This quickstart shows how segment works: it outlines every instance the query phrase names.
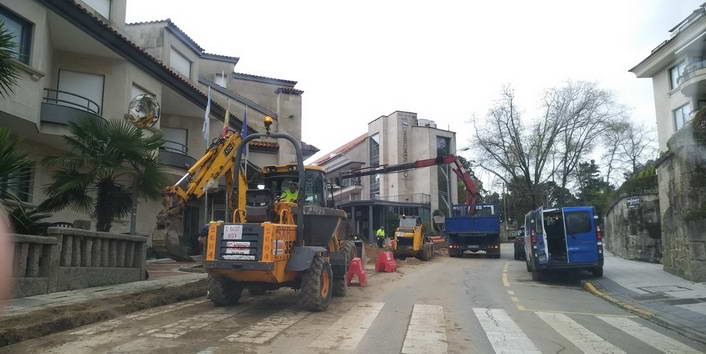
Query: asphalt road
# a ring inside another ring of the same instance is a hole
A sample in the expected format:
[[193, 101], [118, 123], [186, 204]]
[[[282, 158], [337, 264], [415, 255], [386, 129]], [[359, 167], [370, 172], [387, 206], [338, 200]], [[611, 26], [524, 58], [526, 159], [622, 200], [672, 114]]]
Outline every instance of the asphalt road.
[[523, 262], [512, 260], [512, 245], [504, 245], [502, 259], [489, 259], [473, 256], [462, 258], [439, 257], [428, 263], [402, 262], [398, 273], [374, 274], [366, 288], [349, 288], [349, 296], [335, 299], [326, 313], [310, 313], [295, 307], [292, 290], [281, 290], [265, 296], [243, 298], [242, 304], [229, 308], [215, 308], [203, 298], [152, 309], [3, 348], [0, 353], [235, 353], [493, 353], [616, 353], [703, 352], [706, 347], [646, 321], [580, 289], [580, 277], [590, 277], [589, 273], [579, 276], [558, 276], [541, 283], [531, 281]]

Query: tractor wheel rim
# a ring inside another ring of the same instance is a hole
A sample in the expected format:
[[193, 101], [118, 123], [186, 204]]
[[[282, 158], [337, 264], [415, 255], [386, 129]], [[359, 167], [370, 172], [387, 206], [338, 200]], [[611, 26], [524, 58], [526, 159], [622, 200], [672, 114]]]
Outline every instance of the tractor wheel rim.
[[330, 285], [329, 273], [328, 272], [324, 270], [322, 273], [321, 282], [321, 286], [320, 293], [322, 298], [326, 298], [328, 296]]

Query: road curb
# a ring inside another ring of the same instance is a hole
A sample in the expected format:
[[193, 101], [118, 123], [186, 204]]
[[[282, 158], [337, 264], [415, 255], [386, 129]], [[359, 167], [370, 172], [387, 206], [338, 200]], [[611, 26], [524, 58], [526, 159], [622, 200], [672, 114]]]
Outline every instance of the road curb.
[[0, 347], [94, 323], [111, 319], [134, 312], [200, 297], [206, 295], [207, 279], [204, 277], [179, 284], [156, 287], [128, 293], [121, 293], [109, 296], [66, 305], [43, 308], [38, 310], [0, 318]]
[[706, 334], [694, 330], [685, 325], [674, 322], [659, 315], [626, 302], [609, 295], [599, 289], [590, 281], [582, 281], [583, 288], [594, 295], [603, 299], [658, 325], [676, 332], [695, 341], [706, 344]]

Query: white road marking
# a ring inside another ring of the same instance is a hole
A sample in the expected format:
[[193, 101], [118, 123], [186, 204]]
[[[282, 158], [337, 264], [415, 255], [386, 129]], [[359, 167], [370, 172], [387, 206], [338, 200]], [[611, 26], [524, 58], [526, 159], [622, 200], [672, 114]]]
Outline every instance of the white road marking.
[[358, 305], [354, 307], [341, 317], [331, 326], [318, 337], [309, 347], [327, 349], [333, 349], [349, 351], [353, 351], [357, 346], [383, 307], [385, 303], [368, 303]]
[[679, 307], [706, 315], [706, 302], [702, 302], [702, 303], [691, 304], [681, 305], [676, 305]]
[[433, 305], [415, 304], [411, 316], [404, 341], [402, 350], [402, 354], [430, 353], [447, 353], [447, 347], [446, 326], [443, 306]]
[[215, 323], [234, 316], [245, 311], [248, 307], [243, 306], [235, 308], [217, 308], [198, 315], [188, 317], [178, 321], [138, 334], [141, 336], [149, 336], [161, 338], [170, 338], [172, 339], [180, 337], [189, 332], [195, 330], [208, 326], [212, 326]]
[[231, 342], [263, 344], [270, 340], [309, 314], [308, 312], [292, 310], [285, 310], [269, 316], [262, 320], [254, 324], [228, 336], [223, 339]]
[[510, 317], [503, 309], [477, 308], [473, 308], [474, 312], [487, 336], [490, 343], [497, 354], [506, 353], [534, 353], [541, 354], [541, 352]]
[[643, 326], [632, 320], [625, 318], [608, 317], [604, 316], [597, 316], [602, 320], [632, 336], [661, 351], [667, 353], [700, 353], [700, 352], [678, 341], [664, 335], [650, 328]]
[[536, 315], [545, 322], [557, 332], [578, 348], [585, 353], [625, 353], [625, 352], [587, 329], [566, 315], [558, 313], [540, 312], [536, 312]]
[[124, 323], [132, 321], [139, 321], [191, 306], [207, 302], [209, 300], [201, 298], [193, 300], [176, 303], [151, 309], [128, 315], [101, 323], [81, 330], [70, 332], [73, 335], [92, 335], [114, 329], [120, 326]]

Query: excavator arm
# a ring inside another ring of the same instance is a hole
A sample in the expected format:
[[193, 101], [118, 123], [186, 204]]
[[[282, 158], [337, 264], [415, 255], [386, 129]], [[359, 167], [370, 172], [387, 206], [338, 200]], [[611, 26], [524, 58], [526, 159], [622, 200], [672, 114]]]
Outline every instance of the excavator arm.
[[191, 261], [186, 241], [195, 235], [184, 235], [184, 211], [188, 202], [202, 197], [208, 189], [217, 186], [220, 178], [225, 177], [226, 182], [227, 210], [245, 209], [245, 197], [247, 183], [243, 174], [239, 172], [238, 183], [237, 194], [234, 196], [234, 156], [242, 140], [239, 134], [231, 132], [214, 140], [205, 153], [187, 172], [175, 185], [166, 188], [163, 197], [163, 208], [157, 215], [156, 227], [152, 235], [152, 248], [159, 255], [182, 261]]

